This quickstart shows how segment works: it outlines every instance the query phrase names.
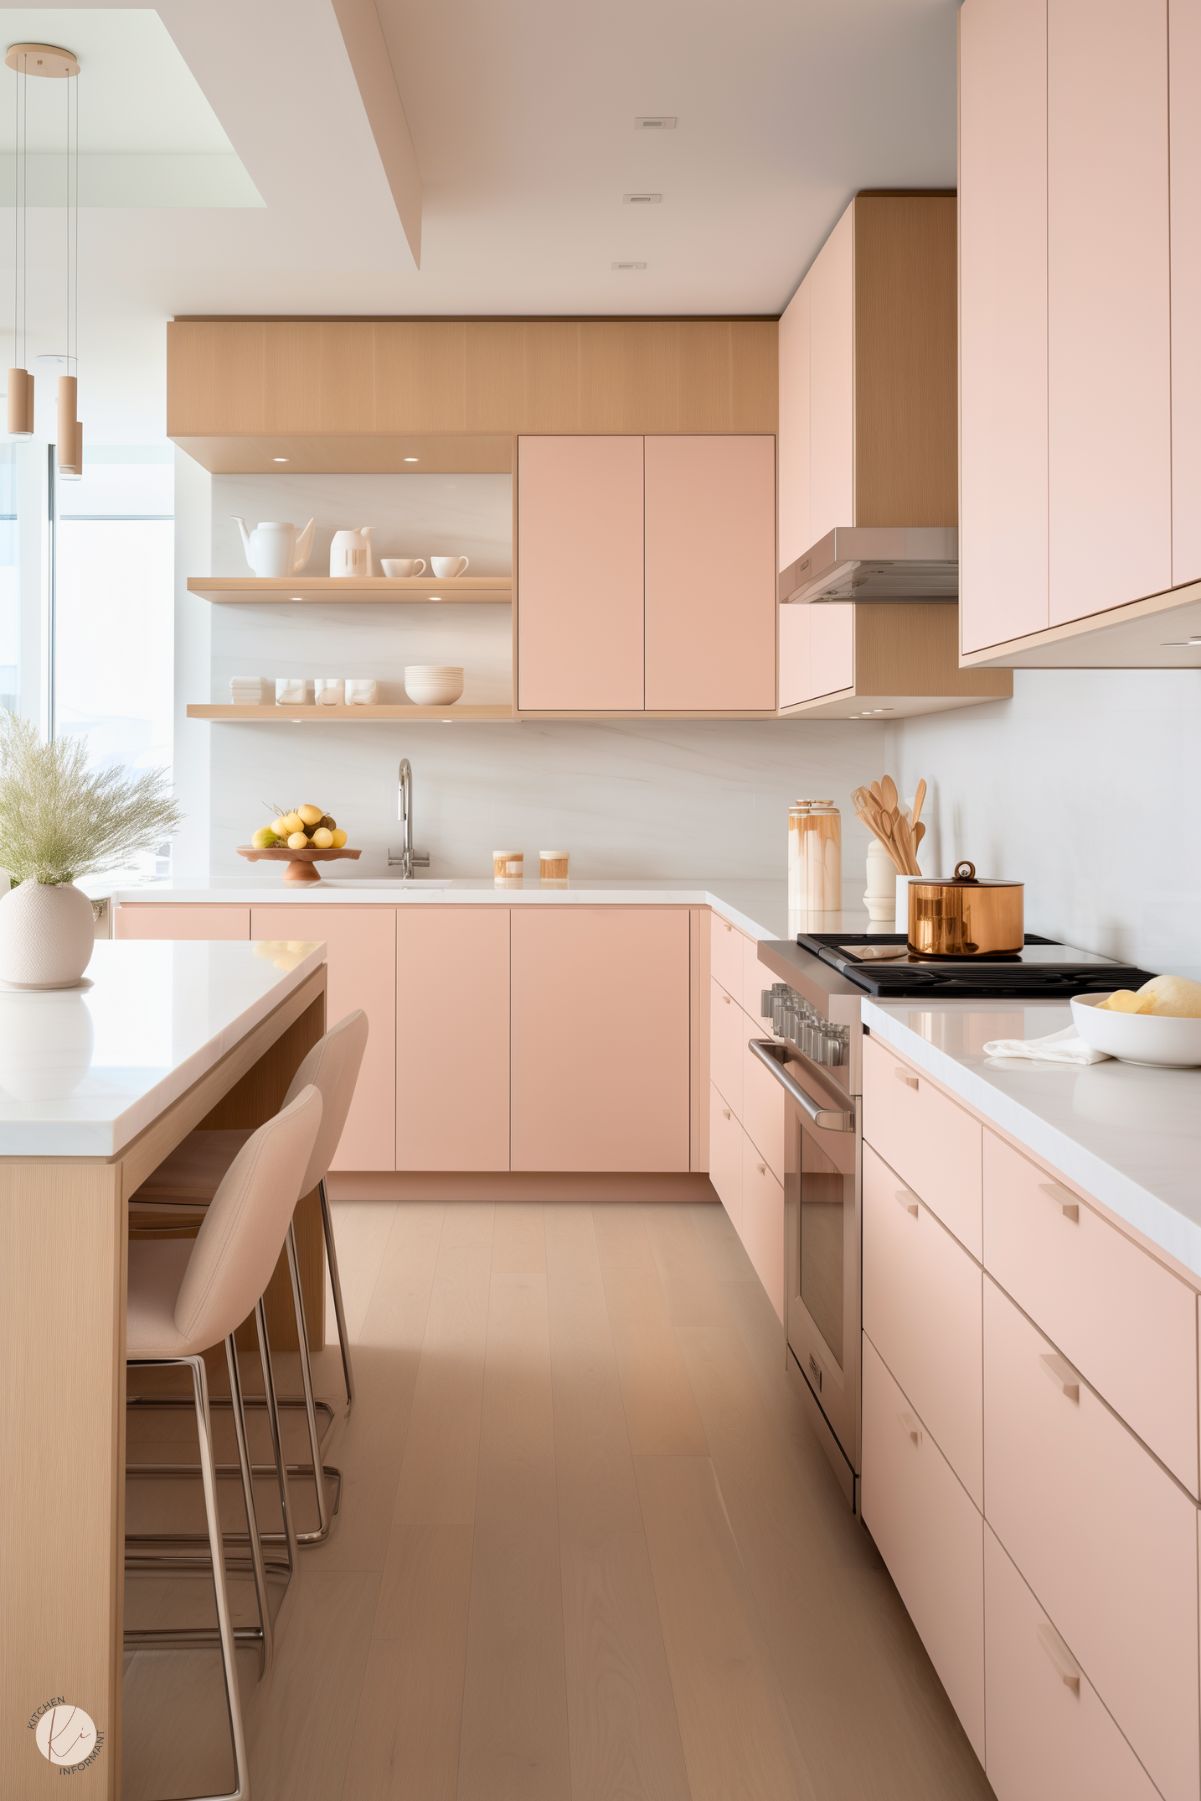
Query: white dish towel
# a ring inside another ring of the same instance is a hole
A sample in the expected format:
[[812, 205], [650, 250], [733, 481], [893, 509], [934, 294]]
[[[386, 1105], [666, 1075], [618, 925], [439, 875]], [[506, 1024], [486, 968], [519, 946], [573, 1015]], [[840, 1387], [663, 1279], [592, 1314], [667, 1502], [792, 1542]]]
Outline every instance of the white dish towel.
[[1078, 1065], [1089, 1065], [1109, 1060], [1108, 1055], [1088, 1045], [1071, 1026], [1056, 1033], [1033, 1040], [995, 1040], [984, 1043], [983, 1052], [990, 1057], [1020, 1058]]

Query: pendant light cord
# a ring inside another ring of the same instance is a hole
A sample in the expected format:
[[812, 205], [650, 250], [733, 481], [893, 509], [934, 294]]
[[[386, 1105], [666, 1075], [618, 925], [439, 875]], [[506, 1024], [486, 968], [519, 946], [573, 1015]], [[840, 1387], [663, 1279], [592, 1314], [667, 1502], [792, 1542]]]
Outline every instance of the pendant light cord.
[[27, 328], [28, 240], [28, 157], [27, 134], [28, 112], [28, 53], [22, 57], [22, 77], [21, 86], [23, 95], [22, 124], [21, 182], [22, 186], [21, 219], [22, 246], [21, 319], [21, 368], [27, 367]]
[[14, 111], [14, 147], [13, 170], [14, 177], [13, 210], [14, 239], [13, 248], [14, 300], [13, 307], [13, 366], [19, 366], [19, 324], [20, 220], [20, 114], [22, 78], [19, 72], [14, 70], [16, 87]]

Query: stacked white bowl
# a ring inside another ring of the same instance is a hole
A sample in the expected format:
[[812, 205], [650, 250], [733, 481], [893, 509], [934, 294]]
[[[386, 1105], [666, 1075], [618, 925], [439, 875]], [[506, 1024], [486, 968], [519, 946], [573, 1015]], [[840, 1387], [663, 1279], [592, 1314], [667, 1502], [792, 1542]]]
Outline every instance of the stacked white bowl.
[[417, 706], [450, 706], [462, 696], [464, 685], [464, 670], [462, 666], [415, 665], [406, 667], [404, 683], [407, 696]]

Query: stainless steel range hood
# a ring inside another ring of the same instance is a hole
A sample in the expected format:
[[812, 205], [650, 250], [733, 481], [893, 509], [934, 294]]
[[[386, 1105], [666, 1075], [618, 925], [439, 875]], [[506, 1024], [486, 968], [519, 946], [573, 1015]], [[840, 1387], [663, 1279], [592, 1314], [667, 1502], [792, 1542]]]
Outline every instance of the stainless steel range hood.
[[850, 527], [833, 529], [779, 575], [778, 597], [781, 603], [808, 603], [828, 601], [952, 601], [958, 598], [958, 533], [954, 527]]

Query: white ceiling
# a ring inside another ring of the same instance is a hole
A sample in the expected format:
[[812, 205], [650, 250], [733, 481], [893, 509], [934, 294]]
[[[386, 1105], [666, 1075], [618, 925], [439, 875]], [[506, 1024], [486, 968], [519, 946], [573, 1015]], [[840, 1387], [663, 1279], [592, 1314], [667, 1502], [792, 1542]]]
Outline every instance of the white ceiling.
[[[81, 214], [81, 408], [96, 434], [129, 440], [162, 432], [163, 323], [174, 313], [778, 313], [851, 193], [860, 187], [953, 186], [956, 0], [611, 0], [375, 0], [422, 176], [422, 267], [414, 268], [332, 0], [161, 0], [157, 11], [89, 5], [4, 11], [5, 43], [26, 37], [65, 42], [80, 53], [81, 193], [92, 201]], [[30, 353], [60, 347], [59, 219], [47, 210], [31, 220]], [[10, 315], [11, 213], [0, 219], [0, 341]], [[11, 139], [11, 77], [0, 67], [0, 146]], [[635, 114], [677, 114], [676, 132], [635, 132]], [[623, 206], [625, 190], [662, 191], [662, 205]], [[646, 261], [645, 272], [613, 273], [615, 260]]]

